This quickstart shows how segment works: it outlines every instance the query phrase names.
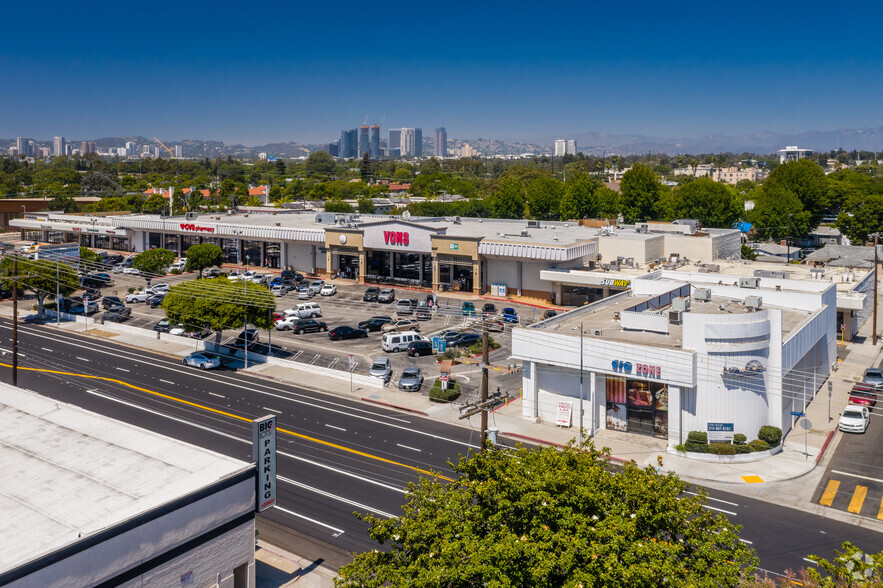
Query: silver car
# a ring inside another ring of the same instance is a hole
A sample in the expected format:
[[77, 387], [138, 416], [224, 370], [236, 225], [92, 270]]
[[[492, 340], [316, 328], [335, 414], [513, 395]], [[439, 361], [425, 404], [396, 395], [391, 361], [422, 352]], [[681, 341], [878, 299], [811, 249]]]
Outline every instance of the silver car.
[[406, 391], [419, 391], [422, 385], [424, 379], [422, 375], [422, 370], [418, 367], [409, 367], [404, 369], [400, 377], [398, 385], [399, 390]]
[[220, 358], [217, 354], [205, 351], [200, 351], [191, 353], [183, 358], [183, 364], [199, 368], [204, 370], [217, 368], [221, 366]]
[[869, 368], [864, 371], [863, 382], [874, 386], [878, 391], [883, 389], [883, 369], [877, 368]]
[[374, 359], [369, 370], [369, 376], [380, 378], [387, 382], [391, 375], [390, 364], [390, 360], [386, 357], [379, 357]]

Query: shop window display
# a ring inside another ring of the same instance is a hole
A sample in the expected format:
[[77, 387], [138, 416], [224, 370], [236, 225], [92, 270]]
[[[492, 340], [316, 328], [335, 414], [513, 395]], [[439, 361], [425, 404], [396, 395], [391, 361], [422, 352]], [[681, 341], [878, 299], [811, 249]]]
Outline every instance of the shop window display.
[[658, 382], [608, 377], [606, 384], [606, 420], [608, 429], [664, 437], [668, 435], [668, 390], [664, 383]]

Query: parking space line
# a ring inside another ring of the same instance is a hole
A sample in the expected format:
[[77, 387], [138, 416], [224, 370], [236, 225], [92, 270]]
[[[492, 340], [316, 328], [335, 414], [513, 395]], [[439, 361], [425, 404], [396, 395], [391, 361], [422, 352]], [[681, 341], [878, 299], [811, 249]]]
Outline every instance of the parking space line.
[[831, 506], [838, 490], [840, 485], [840, 481], [836, 480], [830, 480], [827, 485], [825, 490], [820, 500], [820, 504], [826, 506]]
[[861, 508], [866, 497], [868, 488], [865, 486], [857, 486], [847, 509], [848, 511], [856, 514], [860, 514]]
[[422, 450], [417, 448], [412, 447], [397, 443], [397, 446], [402, 448], [407, 449], [418, 452], [422, 452]]
[[226, 397], [223, 395], [212, 392], [209, 392], [209, 394], [217, 397], [224, 398]]
[[334, 429], [345, 432], [347, 431], [347, 429], [340, 427], [332, 425], [326, 423], [325, 425], [326, 427]]
[[883, 483], [883, 479], [874, 478], [837, 470], [831, 470], [832, 473], [842, 475], [853, 477], [865, 480], [870, 481]]
[[159, 379], [159, 381], [165, 383], [174, 385], [176, 383], [174, 382], [163, 379]]

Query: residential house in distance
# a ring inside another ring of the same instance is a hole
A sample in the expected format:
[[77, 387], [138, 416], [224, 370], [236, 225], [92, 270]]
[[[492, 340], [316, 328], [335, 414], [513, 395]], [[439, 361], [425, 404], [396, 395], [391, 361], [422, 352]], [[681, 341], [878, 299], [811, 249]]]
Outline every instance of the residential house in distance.
[[783, 240], [781, 243], [752, 243], [751, 245], [755, 252], [758, 256], [757, 261], [772, 263], [786, 263], [799, 260], [800, 248], [793, 245], [789, 248]]

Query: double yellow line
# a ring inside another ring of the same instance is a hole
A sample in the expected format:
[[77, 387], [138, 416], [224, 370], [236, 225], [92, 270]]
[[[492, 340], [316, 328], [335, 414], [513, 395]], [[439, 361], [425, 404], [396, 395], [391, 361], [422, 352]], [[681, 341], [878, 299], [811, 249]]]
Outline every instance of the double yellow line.
[[[115, 378], [40, 368], [24, 367], [20, 366], [16, 369], [71, 377], [110, 382], [160, 398], [215, 414], [246, 423], [251, 424], [252, 419], [166, 394], [138, 386]], [[340, 445], [282, 428], [277, 427], [277, 431], [284, 434], [348, 453], [411, 470], [418, 473], [453, 482], [454, 480], [441, 474]], [[10, 364], [0, 363], [0, 366], [11, 368]]]

